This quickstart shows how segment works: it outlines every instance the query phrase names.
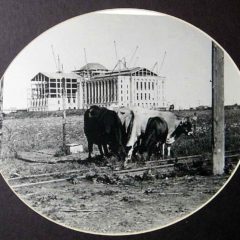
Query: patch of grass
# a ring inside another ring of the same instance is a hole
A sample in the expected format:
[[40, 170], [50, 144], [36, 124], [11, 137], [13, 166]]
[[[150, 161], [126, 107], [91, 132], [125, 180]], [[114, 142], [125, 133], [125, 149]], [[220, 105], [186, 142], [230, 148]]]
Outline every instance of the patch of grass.
[[[13, 157], [21, 151], [32, 151], [46, 149], [55, 149], [57, 155], [61, 155], [60, 147], [62, 146], [62, 117], [58, 116], [40, 116], [44, 113], [40, 113], [38, 118], [27, 117], [22, 119], [20, 118], [4, 119], [3, 124], [2, 157], [11, 156]], [[191, 137], [183, 135], [173, 144], [172, 149], [175, 156], [180, 156], [200, 154], [204, 153], [211, 152], [211, 141], [212, 123], [211, 110], [206, 110], [202, 111], [197, 111], [198, 120], [197, 127], [197, 132], [194, 137]], [[226, 150], [235, 150], [239, 149], [240, 143], [240, 110], [235, 110], [227, 109], [225, 112], [225, 142]], [[87, 149], [87, 142], [83, 128], [83, 116], [73, 111], [72, 115], [67, 116], [66, 133], [67, 131], [66, 140], [67, 143], [81, 143], [86, 151]], [[194, 111], [175, 111], [175, 113], [180, 117], [193, 116]], [[38, 113], [33, 113], [37, 115]]]

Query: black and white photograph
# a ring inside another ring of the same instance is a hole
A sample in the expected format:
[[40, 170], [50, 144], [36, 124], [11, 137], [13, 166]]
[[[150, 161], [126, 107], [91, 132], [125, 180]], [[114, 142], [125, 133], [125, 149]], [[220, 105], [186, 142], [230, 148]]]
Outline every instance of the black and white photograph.
[[11, 63], [1, 78], [0, 89], [0, 120], [1, 148], [0, 171], [8, 185], [21, 200], [34, 211], [53, 222], [77, 231], [103, 235], [126, 235], [148, 232], [166, 227], [190, 216], [205, 206], [221, 192], [234, 174], [240, 158], [240, 94], [240, 77], [238, 68], [225, 50], [212, 38], [192, 25], [172, 16], [152, 11], [133, 9], [115, 9], [95, 12], [74, 17], [51, 28], [37, 37], [22, 50]]

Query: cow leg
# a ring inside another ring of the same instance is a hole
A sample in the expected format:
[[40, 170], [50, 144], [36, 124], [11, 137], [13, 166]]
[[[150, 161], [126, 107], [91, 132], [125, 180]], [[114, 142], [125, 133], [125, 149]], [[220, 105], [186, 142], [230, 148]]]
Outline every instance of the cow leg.
[[138, 139], [136, 143], [134, 145], [132, 155], [134, 157], [136, 157], [136, 153], [139, 151], [140, 143], [140, 139]]
[[110, 156], [108, 150], [107, 144], [103, 144], [103, 146], [104, 152], [106, 157], [109, 157]]
[[167, 147], [168, 153], [168, 157], [170, 157], [171, 153], [171, 146], [169, 146]]
[[156, 144], [151, 144], [149, 147], [147, 154], [147, 159], [145, 160], [150, 161], [151, 156], [154, 151], [155, 149], [156, 151]]
[[162, 159], [164, 159], [165, 151], [165, 144], [162, 144]]
[[133, 147], [129, 146], [128, 147], [129, 150], [127, 156], [125, 159], [124, 164], [123, 163], [124, 168], [126, 168], [128, 163], [131, 159], [133, 150]]
[[98, 144], [98, 148], [102, 159], [104, 157], [103, 148], [102, 150], [102, 145], [100, 144]]
[[88, 158], [91, 159], [91, 157], [92, 159], [91, 154], [93, 150], [93, 144], [90, 140], [88, 143], [88, 151], [89, 153]]

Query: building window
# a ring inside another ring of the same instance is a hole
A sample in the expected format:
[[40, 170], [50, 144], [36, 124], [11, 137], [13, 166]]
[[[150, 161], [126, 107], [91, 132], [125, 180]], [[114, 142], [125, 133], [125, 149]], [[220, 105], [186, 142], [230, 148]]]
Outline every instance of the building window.
[[136, 82], [136, 87], [138, 91], [138, 82]]
[[140, 84], [141, 88], [142, 91], [142, 81]]
[[144, 88], [146, 91], [146, 82], [144, 82]]
[[150, 82], [148, 82], [148, 88], [150, 91]]
[[150, 99], [150, 92], [149, 94], [149, 101]]
[[58, 100], [58, 104], [60, 104], [60, 100]]
[[123, 97], [121, 97], [121, 101], [123, 101]]
[[[73, 99], [73, 103], [75, 103], [76, 102], [74, 97]], [[150, 95], [149, 94], [149, 96], [150, 96]]]
[[137, 101], [138, 99], [138, 92], [137, 94]]
[[141, 101], [142, 99], [142, 92], [141, 94]]
[[68, 103], [70, 103], [70, 98], [68, 98]]
[[147, 94], [145, 92], [145, 101], [147, 98]]
[[152, 90], [154, 90], [154, 82], [152, 82]]

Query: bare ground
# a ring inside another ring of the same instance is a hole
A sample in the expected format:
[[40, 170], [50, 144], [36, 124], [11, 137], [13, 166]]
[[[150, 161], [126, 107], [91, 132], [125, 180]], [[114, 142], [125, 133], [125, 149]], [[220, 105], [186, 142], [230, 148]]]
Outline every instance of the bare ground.
[[[170, 223], [194, 211], [208, 200], [217, 192], [227, 179], [228, 175], [213, 177], [215, 176], [202, 176], [198, 175], [190, 176], [167, 177], [166, 172], [159, 170], [161, 177], [152, 176], [144, 179], [137, 175], [132, 175], [114, 176], [114, 181], [108, 181], [102, 176], [107, 176], [112, 177], [112, 171], [109, 167], [102, 172], [99, 165], [93, 163], [86, 165], [67, 161], [62, 163], [52, 164], [43, 164], [23, 162], [17, 159], [13, 159], [7, 164], [2, 161], [0, 167], [4, 176], [8, 178], [27, 175], [76, 169], [80, 169], [98, 172], [97, 176], [87, 179], [78, 180], [76, 175], [71, 181], [26, 187], [16, 189], [16, 193], [28, 204], [38, 212], [61, 224], [81, 230], [91, 232], [120, 234], [137, 232], [150, 230]], [[84, 157], [87, 153], [83, 153]]]

